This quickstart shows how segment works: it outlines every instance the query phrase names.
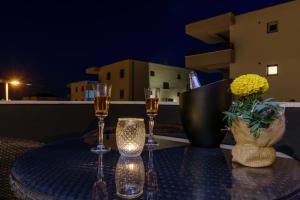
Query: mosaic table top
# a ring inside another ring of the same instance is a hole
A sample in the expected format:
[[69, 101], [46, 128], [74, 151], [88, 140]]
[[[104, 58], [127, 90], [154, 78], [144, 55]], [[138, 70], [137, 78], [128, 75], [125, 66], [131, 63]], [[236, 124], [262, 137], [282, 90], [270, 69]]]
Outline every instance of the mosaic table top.
[[[136, 164], [141, 168], [139, 178], [140, 189], [140, 194], [134, 199], [187, 199], [203, 199], [208, 200], [213, 199], [261, 199], [291, 199], [295, 200], [300, 198], [300, 164], [296, 160], [278, 157], [273, 166], [265, 168], [248, 168], [231, 162], [230, 150], [220, 149], [206, 149], [188, 146], [185, 144], [174, 142], [159, 141], [161, 144], [159, 149], [152, 151], [144, 151]], [[128, 161], [124, 160], [115, 148], [101, 157], [90, 152], [92, 144], [88, 139], [76, 138], [53, 143], [29, 152], [20, 157], [13, 165], [11, 176], [11, 182], [12, 188], [19, 197], [30, 199], [64, 199], [68, 200], [91, 199], [118, 199], [122, 198], [117, 193], [118, 187], [123, 184], [127, 187], [132, 186], [132, 182], [137, 183], [133, 178], [132, 174], [126, 174], [126, 169], [120, 172], [119, 167]], [[120, 176], [127, 177], [120, 180]]]

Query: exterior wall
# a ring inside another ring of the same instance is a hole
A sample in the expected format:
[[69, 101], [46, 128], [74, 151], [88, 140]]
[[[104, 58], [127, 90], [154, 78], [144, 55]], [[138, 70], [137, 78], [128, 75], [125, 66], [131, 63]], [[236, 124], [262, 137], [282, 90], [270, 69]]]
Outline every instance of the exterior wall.
[[[95, 81], [77, 81], [79, 82], [75, 82], [68, 84], [68, 86], [70, 89], [70, 93], [69, 97], [71, 101], [83, 101], [92, 100], [93, 96], [92, 85], [90, 84], [95, 83], [97, 82]], [[77, 87], [77, 91], [76, 89]]]
[[228, 69], [230, 64], [230, 63], [234, 61], [234, 50], [232, 49], [225, 49], [223, 50], [215, 51], [211, 52], [203, 53], [187, 56], [185, 58], [185, 66], [188, 68], [201, 71], [209, 71], [223, 69]]
[[[27, 139], [43, 141], [51, 141], [69, 137], [80, 137], [89, 132], [97, 129], [97, 120], [94, 114], [93, 102], [63, 101], [33, 101], [0, 101], [0, 125], [1, 129], [0, 134], [0, 138], [12, 138]], [[110, 107], [108, 116], [105, 120], [105, 126], [107, 130], [110, 127], [116, 127], [119, 117], [129, 117], [145, 118], [145, 124], [146, 122], [145, 105], [144, 101], [140, 102], [129, 101], [115, 102], [112, 101]], [[163, 125], [172, 125], [180, 126], [181, 122], [180, 121], [179, 108], [178, 104], [168, 102], [160, 103], [159, 110], [159, 114], [156, 118], [156, 127]], [[173, 132], [169, 134], [177, 134]]]
[[[111, 99], [114, 101], [125, 100], [131, 100], [131, 96], [132, 96], [131, 92], [131, 88], [132, 76], [131, 78], [132, 70], [131, 61], [129, 60], [123, 60], [118, 62], [101, 67], [99, 71], [99, 78], [100, 82], [101, 82], [112, 85], [112, 95]], [[124, 69], [125, 75], [124, 73], [124, 78], [120, 78], [120, 69]], [[120, 90], [124, 90], [124, 98], [120, 98]], [[107, 73], [109, 73], [109, 71], [111, 75], [110, 80], [107, 80]]]
[[220, 37], [220, 34], [224, 34], [225, 32], [226, 36], [229, 29], [230, 25], [234, 24], [234, 17], [233, 13], [227, 13], [220, 15], [202, 20], [186, 25], [185, 30], [186, 34], [187, 34], [208, 44], [216, 44], [222, 42], [226, 42], [223, 37]]
[[144, 90], [145, 87], [149, 87], [149, 80], [148, 63], [140, 61], [135, 61], [137, 60], [133, 61], [132, 60], [133, 74], [133, 83], [132, 81], [133, 91], [132, 96], [133, 96], [132, 100], [137, 101], [145, 101]]
[[[1, 129], [0, 134], [0, 138], [14, 138], [36, 140], [47, 142], [75, 136], [80, 137], [89, 132], [97, 128], [97, 120], [94, 115], [93, 102], [50, 101], [46, 102], [44, 101], [0, 101], [0, 125]], [[276, 145], [276, 149], [300, 160], [300, 139], [299, 135], [300, 129], [299, 123], [300, 107], [300, 103], [283, 103], [283, 106], [286, 107], [286, 119], [288, 123], [286, 125], [286, 131], [281, 141]], [[111, 102], [108, 118], [107, 116], [105, 128], [116, 127], [118, 117], [132, 117], [145, 118], [145, 107], [144, 102]], [[159, 105], [159, 114], [156, 118], [155, 127], [161, 127], [161, 125], [170, 125], [181, 126], [180, 111], [177, 103], [164, 102]], [[234, 144], [231, 134], [227, 134], [222, 144]], [[178, 137], [172, 129], [167, 131], [169, 136], [173, 136]], [[183, 138], [186, 135], [182, 134]], [[155, 133], [161, 134], [156, 131]]]
[[68, 85], [70, 89], [70, 100], [73, 101], [84, 101], [85, 99], [85, 95], [86, 81], [81, 81], [77, 82], [71, 83]]
[[[172, 99], [177, 102], [178, 102], [178, 94], [176, 93], [181, 93], [185, 91], [186, 91], [186, 87], [189, 81], [188, 77], [189, 75], [190, 70], [189, 70], [182, 68], [176, 67], [172, 67], [160, 64], [153, 63], [149, 63], [149, 87], [160, 88], [161, 88], [161, 100]], [[170, 87], [170, 89], [163, 89], [163, 82], [168, 82]], [[154, 76], [150, 76], [150, 71], [154, 71], [155, 75]], [[179, 75], [180, 73], [181, 79], [177, 79], [177, 78], [178, 73]]]
[[[299, 76], [300, 72], [300, 58], [299, 54], [300, 50], [300, 25], [297, 20], [300, 19], [300, 1], [297, 0], [286, 3], [255, 11], [236, 16], [236, 23], [230, 27], [230, 40], [234, 43], [235, 49], [235, 63], [230, 64], [230, 77], [233, 78], [242, 74], [250, 73], [254, 73], [266, 76], [267, 65], [278, 64], [278, 76], [267, 76], [270, 85], [270, 89], [266, 96], [273, 97], [282, 101], [288, 101], [292, 99], [300, 102], [300, 94], [299, 90], [300, 80]], [[278, 32], [267, 34], [267, 22], [278, 21]]]
[[[99, 80], [104, 83], [111, 84], [112, 86], [112, 101], [144, 101], [144, 87], [152, 87], [161, 88], [161, 98], [164, 102], [167, 99], [173, 99], [174, 101], [178, 101], [178, 93], [186, 91], [186, 86], [188, 83], [188, 75], [190, 71], [184, 68], [174, 67], [171, 66], [135, 60], [123, 60], [118, 62], [100, 67], [99, 74]], [[163, 82], [168, 82], [170, 86], [170, 89], [163, 89]], [[120, 78], [120, 72], [121, 68], [125, 70], [125, 74], [124, 78]], [[120, 90], [124, 90], [124, 97], [122, 100], [120, 97]], [[109, 71], [111, 75], [110, 80], [107, 80], [107, 74]], [[155, 76], [150, 76], [151, 71], [155, 71]], [[180, 74], [181, 79], [177, 79], [177, 74]]]

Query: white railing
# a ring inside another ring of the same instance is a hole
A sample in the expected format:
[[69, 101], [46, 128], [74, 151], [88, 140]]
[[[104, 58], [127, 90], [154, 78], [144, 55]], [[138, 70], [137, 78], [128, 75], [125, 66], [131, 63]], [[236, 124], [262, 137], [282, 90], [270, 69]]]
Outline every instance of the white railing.
[[[10, 104], [8, 105], [17, 104], [51, 104], [49, 105], [54, 104], [52, 105], [59, 104], [93, 104], [93, 101], [46, 101], [24, 100], [20, 100], [2, 101], [0, 99], [0, 105], [3, 104]], [[143, 101], [112, 101], [111, 104], [145, 104], [145, 102]], [[300, 107], [300, 102], [280, 102], [280, 105], [284, 107]], [[160, 102], [160, 105], [179, 105], [179, 103], [177, 102]]]
[[[52, 105], [59, 104], [93, 104], [93, 101], [47, 101], [23, 100], [13, 100], [9, 101], [0, 101], [0, 105], [3, 104], [7, 104], [12, 105], [16, 104], [18, 105], [25, 104], [54, 104]], [[111, 104], [145, 104], [145, 102], [143, 101], [112, 101]], [[160, 105], [179, 105], [179, 103], [177, 102], [160, 102]]]

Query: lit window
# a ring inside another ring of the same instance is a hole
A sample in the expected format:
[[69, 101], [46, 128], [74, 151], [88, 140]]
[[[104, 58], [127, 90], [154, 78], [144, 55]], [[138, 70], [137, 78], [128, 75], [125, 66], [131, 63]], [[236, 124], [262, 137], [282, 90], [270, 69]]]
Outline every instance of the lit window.
[[125, 74], [125, 70], [123, 69], [121, 69], [120, 72], [120, 78], [124, 78]]
[[278, 65], [268, 65], [267, 68], [267, 75], [270, 76], [277, 76], [278, 74]]
[[271, 33], [278, 32], [278, 21], [274, 21], [267, 23], [267, 33]]

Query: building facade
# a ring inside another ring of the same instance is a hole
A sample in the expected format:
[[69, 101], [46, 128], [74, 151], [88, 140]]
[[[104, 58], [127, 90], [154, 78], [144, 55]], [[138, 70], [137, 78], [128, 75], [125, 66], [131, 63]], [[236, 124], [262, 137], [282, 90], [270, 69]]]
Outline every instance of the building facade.
[[92, 84], [99, 83], [96, 81], [92, 81], [82, 80], [84, 81], [73, 82], [68, 84], [67, 86], [70, 90], [69, 96], [69, 100], [74, 101], [88, 101], [93, 100], [94, 97], [93, 92]]
[[300, 0], [292, 1], [238, 15], [228, 13], [186, 25], [186, 33], [191, 36], [196, 38], [209, 44], [215, 44], [224, 43], [224, 48], [220, 50], [186, 56], [186, 67], [201, 70], [213, 70], [228, 71], [231, 79], [243, 74], [253, 73], [265, 76], [268, 80], [270, 85], [270, 89], [265, 96], [275, 98], [281, 101], [300, 101], [300, 92], [298, 92], [298, 85], [300, 85], [300, 58], [299, 54], [300, 50], [300, 41], [298, 37], [300, 34], [300, 24], [295, 21], [300, 18]]
[[113, 85], [112, 86], [112, 100], [119, 101], [144, 101], [144, 88], [148, 87], [161, 89], [160, 96], [161, 101], [172, 101], [177, 102], [179, 97], [180, 93], [185, 91], [188, 83], [188, 75], [190, 71], [184, 68], [177, 67], [166, 65], [148, 62], [127, 59], [107, 65], [100, 67], [92, 67], [87, 69], [86, 73], [90, 74], [94, 74], [98, 75], [100, 83], [101, 82]]

